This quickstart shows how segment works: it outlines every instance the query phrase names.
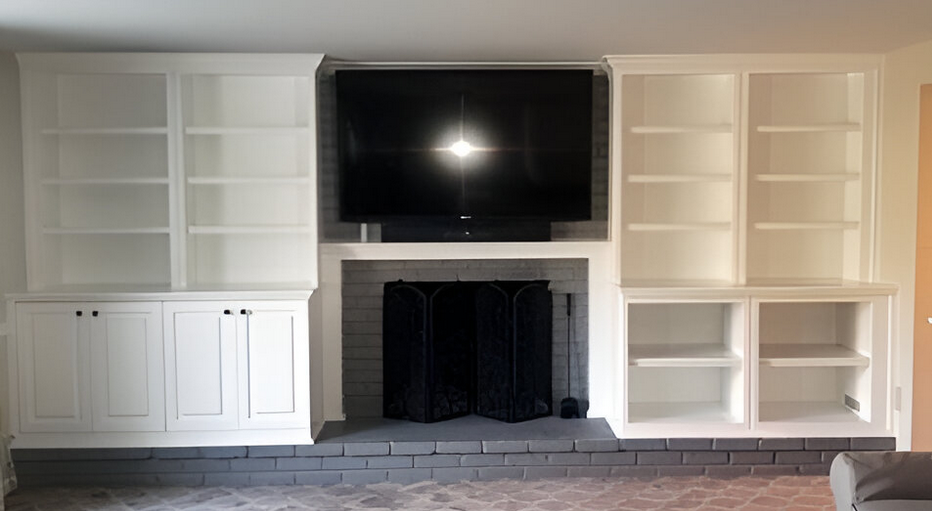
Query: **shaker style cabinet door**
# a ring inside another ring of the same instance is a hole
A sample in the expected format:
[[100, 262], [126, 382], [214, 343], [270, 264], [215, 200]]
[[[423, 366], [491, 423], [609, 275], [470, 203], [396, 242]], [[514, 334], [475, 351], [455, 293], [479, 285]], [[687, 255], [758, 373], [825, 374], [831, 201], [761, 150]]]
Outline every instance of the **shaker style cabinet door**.
[[309, 358], [307, 311], [307, 303], [302, 301], [270, 301], [266, 302], [242, 302], [237, 312], [237, 344], [239, 355], [240, 381], [240, 428], [310, 428], [309, 401]]
[[233, 314], [233, 305], [229, 303], [199, 301], [195, 302], [165, 302], [164, 310], [167, 427], [169, 431], [214, 430], [233, 430], [238, 428], [236, 326]]
[[90, 303], [84, 306], [90, 310], [90, 316], [85, 312], [85, 319], [90, 325], [91, 376], [93, 423], [93, 431], [165, 431], [161, 304], [157, 302], [126, 302], [122, 303]]
[[91, 419], [90, 376], [88, 361], [88, 323], [83, 319], [85, 303], [23, 303], [16, 306], [18, 363], [19, 371], [20, 430], [24, 432], [82, 432], [91, 431], [92, 423]]

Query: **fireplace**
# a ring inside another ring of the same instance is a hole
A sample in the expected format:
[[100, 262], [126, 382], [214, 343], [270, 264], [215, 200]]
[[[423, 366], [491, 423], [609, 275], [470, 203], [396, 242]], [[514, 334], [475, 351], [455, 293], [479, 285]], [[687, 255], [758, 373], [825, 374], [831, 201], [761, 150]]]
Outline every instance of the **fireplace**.
[[552, 297], [550, 358], [553, 414], [558, 413], [560, 401], [570, 394], [584, 404], [588, 403], [589, 394], [588, 261], [580, 259], [480, 259], [444, 260], [362, 260], [342, 262], [342, 315], [343, 337], [342, 356], [343, 406], [345, 417], [350, 420], [374, 420], [383, 418], [385, 349], [383, 331], [385, 315], [384, 307], [385, 282], [432, 282], [440, 284], [547, 280]]
[[552, 316], [553, 302], [547, 281], [533, 281], [451, 282], [391, 282], [385, 284], [383, 303], [383, 413], [385, 417], [424, 422], [435, 422], [473, 413], [511, 423], [552, 414], [551, 362]]

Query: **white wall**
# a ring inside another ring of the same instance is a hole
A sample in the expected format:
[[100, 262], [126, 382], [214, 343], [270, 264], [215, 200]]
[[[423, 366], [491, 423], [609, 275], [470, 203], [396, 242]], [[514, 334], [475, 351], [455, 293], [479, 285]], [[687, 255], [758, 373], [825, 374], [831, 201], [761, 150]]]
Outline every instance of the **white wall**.
[[885, 56], [881, 127], [882, 136], [880, 156], [881, 172], [879, 187], [878, 273], [877, 278], [882, 281], [897, 283], [900, 287], [899, 306], [894, 319], [894, 385], [902, 387], [902, 411], [895, 415], [895, 427], [898, 435], [898, 448], [907, 450], [910, 446], [912, 412], [913, 317], [914, 309], [918, 161], [919, 105], [919, 86], [932, 82], [932, 41], [896, 50]]
[[[25, 269], [22, 164], [22, 153], [20, 113], [19, 74], [14, 54], [0, 51], [0, 297], [7, 293], [25, 290]], [[5, 430], [8, 416], [7, 405], [7, 386], [6, 343], [4, 337], [0, 337], [0, 376], [0, 430]], [[6, 321], [6, 309], [4, 304], [0, 309], [0, 324]]]

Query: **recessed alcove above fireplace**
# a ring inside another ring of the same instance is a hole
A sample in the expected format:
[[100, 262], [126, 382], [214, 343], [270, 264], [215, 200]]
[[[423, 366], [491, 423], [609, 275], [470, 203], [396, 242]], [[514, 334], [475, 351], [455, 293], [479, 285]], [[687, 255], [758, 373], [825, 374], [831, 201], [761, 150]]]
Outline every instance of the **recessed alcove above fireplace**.
[[342, 265], [343, 342], [342, 355], [343, 408], [347, 419], [373, 418], [382, 417], [383, 405], [383, 295], [385, 283], [397, 281], [467, 282], [533, 280], [547, 280], [552, 294], [551, 369], [551, 397], [554, 413], [559, 413], [559, 402], [570, 394], [585, 403], [588, 399], [588, 265], [585, 259], [492, 259], [488, 260], [438, 260], [344, 261]]

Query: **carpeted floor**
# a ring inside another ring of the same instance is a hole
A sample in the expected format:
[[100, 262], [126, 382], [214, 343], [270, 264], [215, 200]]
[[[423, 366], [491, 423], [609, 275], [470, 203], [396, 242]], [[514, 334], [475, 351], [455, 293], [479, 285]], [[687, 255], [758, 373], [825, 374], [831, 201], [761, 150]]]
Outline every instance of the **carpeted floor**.
[[197, 510], [391, 510], [446, 510], [469, 511], [489, 510], [506, 511], [531, 510], [553, 511], [570, 510], [734, 510], [753, 511], [787, 510], [800, 511], [833, 511], [834, 506], [827, 477], [785, 476], [772, 478], [750, 477], [719, 479], [703, 477], [671, 477], [651, 479], [598, 478], [570, 478], [533, 481], [509, 480], [447, 484], [427, 482], [406, 486], [383, 484], [364, 486], [276, 486], [237, 488], [219, 487], [89, 488], [85, 487], [21, 488], [6, 498], [7, 511], [147, 510], [152, 511]]

